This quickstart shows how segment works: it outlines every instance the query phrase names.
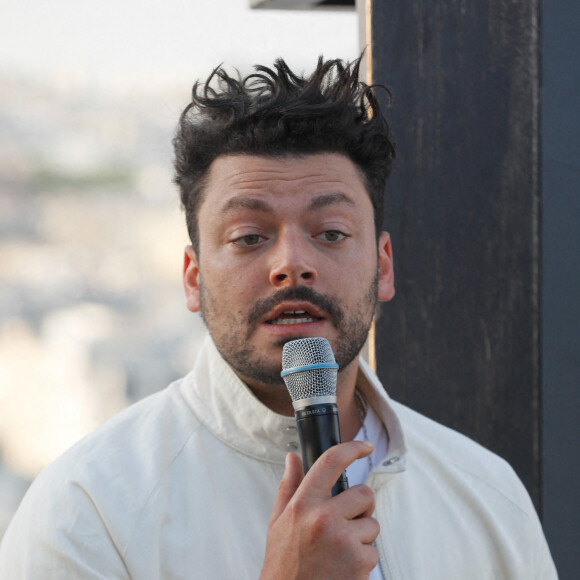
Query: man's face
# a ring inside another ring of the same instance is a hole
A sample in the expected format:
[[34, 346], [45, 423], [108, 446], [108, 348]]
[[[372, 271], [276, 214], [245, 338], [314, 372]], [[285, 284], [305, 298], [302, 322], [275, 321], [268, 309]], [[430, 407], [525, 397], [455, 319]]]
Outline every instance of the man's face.
[[282, 348], [285, 342], [298, 338], [320, 336], [329, 340], [341, 369], [351, 366], [365, 341], [378, 299], [389, 300], [394, 294], [390, 241], [386, 232], [381, 235], [377, 249], [372, 205], [356, 166], [344, 155], [327, 153], [299, 157], [221, 156], [210, 167], [205, 194], [198, 213], [199, 241], [198, 257], [190, 246], [186, 249], [184, 277], [188, 308], [195, 312], [200, 311], [222, 356], [257, 394], [279, 389], [288, 396], [280, 375]]

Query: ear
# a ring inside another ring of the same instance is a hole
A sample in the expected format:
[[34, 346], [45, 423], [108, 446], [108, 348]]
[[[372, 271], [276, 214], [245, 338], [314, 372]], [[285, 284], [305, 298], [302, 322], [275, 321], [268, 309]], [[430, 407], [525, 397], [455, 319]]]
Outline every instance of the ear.
[[183, 276], [183, 282], [186, 299], [186, 307], [192, 312], [200, 312], [199, 284], [199, 278], [200, 274], [199, 270], [198, 261], [192, 246], [188, 245], [185, 249], [184, 257]]
[[388, 301], [392, 299], [395, 293], [394, 280], [394, 271], [392, 251], [390, 236], [387, 232], [381, 232], [378, 245], [378, 271], [379, 275], [378, 288], [378, 297], [380, 301]]

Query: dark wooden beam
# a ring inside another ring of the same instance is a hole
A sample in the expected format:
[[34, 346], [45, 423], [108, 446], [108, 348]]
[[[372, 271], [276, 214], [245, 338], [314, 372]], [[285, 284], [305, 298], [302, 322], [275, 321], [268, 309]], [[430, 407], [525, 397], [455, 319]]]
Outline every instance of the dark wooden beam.
[[537, 0], [402, 0], [398, 2], [373, 2], [371, 17], [373, 82], [389, 85], [396, 99], [389, 113], [398, 146], [398, 155], [387, 193], [385, 224], [393, 236], [397, 292], [394, 302], [383, 306], [377, 325], [376, 354], [378, 372], [392, 396], [423, 413], [470, 436], [508, 460], [515, 468], [539, 509], [541, 496], [540, 409], [540, 168], [539, 124], [540, 112], [539, 4]]

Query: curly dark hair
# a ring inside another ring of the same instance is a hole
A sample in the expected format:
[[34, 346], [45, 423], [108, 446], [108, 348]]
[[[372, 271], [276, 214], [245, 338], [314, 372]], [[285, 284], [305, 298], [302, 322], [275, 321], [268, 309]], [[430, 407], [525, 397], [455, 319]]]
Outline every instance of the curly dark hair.
[[179, 186], [182, 205], [185, 210], [188, 230], [194, 249], [198, 253], [197, 212], [201, 203], [210, 165], [218, 156], [230, 154], [247, 154], [273, 157], [286, 156], [300, 156], [318, 153], [341, 153], [351, 159], [360, 170], [373, 205], [377, 235], [382, 227], [385, 183], [391, 171], [395, 150], [390, 128], [382, 113], [374, 91], [378, 87], [385, 89], [390, 101], [391, 95], [386, 87], [366, 84], [358, 80], [362, 56], [352, 62], [319, 59], [315, 71], [308, 77], [296, 75], [282, 59], [275, 60], [274, 69], [259, 65], [254, 67], [256, 72], [245, 77], [232, 77], [220, 66], [213, 71], [205, 84], [195, 83], [192, 90], [192, 100], [181, 115], [173, 143], [175, 152], [175, 183]]

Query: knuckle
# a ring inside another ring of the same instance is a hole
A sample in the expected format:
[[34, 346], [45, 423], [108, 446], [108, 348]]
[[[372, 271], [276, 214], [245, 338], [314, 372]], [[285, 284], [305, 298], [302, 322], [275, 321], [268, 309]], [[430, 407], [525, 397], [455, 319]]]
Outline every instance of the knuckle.
[[316, 511], [312, 516], [310, 524], [310, 528], [314, 536], [314, 537], [318, 537], [325, 536], [332, 527], [333, 523], [333, 519], [331, 515], [324, 511]]
[[369, 553], [368, 558], [370, 565], [370, 570], [371, 570], [378, 564], [379, 560], [379, 553], [378, 549], [374, 546], [370, 546], [369, 549]]
[[350, 532], [347, 528], [343, 527], [335, 531], [335, 540], [337, 545], [341, 547], [342, 550], [347, 550], [353, 547], [353, 540], [352, 536]]
[[358, 497], [358, 501], [365, 506], [367, 513], [373, 512], [375, 505], [375, 494], [371, 488], [364, 484], [360, 484], [351, 489], [356, 491]]
[[366, 572], [368, 569], [370, 572], [370, 559], [367, 553], [363, 553], [363, 552], [359, 550], [352, 555], [351, 559], [353, 566], [356, 570], [361, 570]]
[[370, 502], [372, 501], [374, 504], [374, 499], [375, 495], [373, 490], [368, 486], [365, 484], [361, 484], [357, 486], [358, 491], [364, 499]]
[[297, 521], [301, 519], [302, 515], [307, 509], [308, 502], [303, 498], [295, 497], [288, 505], [286, 509], [290, 512], [291, 518], [293, 521]]
[[367, 539], [369, 540], [368, 545], [372, 545], [377, 539], [380, 533], [380, 527], [379, 523], [375, 520], [371, 518], [370, 526], [369, 526]]
[[368, 575], [377, 564], [379, 561], [379, 554], [378, 549], [374, 546], [367, 546], [365, 550], [358, 550], [353, 556], [352, 560], [356, 569], [363, 571]]

